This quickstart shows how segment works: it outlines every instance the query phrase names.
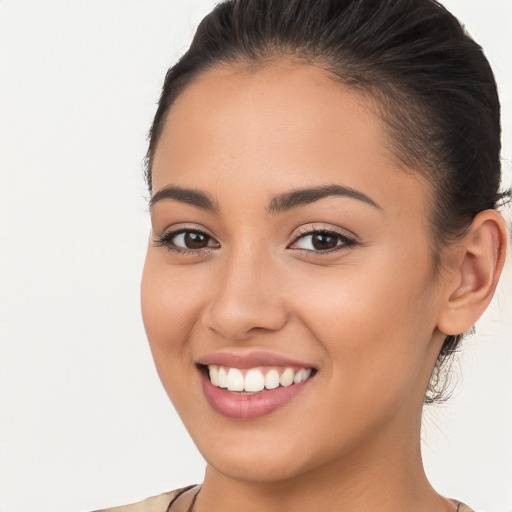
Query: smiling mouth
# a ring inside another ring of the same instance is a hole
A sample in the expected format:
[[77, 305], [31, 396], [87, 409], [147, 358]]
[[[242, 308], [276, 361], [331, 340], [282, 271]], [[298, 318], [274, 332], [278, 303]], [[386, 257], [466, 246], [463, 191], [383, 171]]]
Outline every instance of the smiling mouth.
[[248, 395], [257, 394], [262, 392], [279, 388], [286, 388], [306, 381], [317, 372], [314, 368], [272, 367], [260, 367], [239, 369], [239, 368], [210, 364], [204, 368], [211, 384], [218, 388], [224, 389], [230, 392], [239, 394]]
[[295, 361], [281, 355], [265, 352], [248, 352], [244, 353], [218, 352], [203, 357], [196, 363], [204, 396], [210, 407], [217, 413], [229, 419], [238, 420], [254, 420], [271, 414], [292, 403], [302, 403], [300, 397], [308, 395], [306, 389], [311, 389], [319, 370], [302, 361]]

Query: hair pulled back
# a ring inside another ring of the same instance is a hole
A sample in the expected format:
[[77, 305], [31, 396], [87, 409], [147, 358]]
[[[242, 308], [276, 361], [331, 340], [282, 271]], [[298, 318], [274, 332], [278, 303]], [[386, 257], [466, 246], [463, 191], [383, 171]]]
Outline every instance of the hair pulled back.
[[[435, 265], [439, 264], [439, 252], [443, 246], [463, 235], [477, 213], [486, 209], [496, 209], [509, 192], [500, 192], [501, 169], [500, 158], [501, 143], [500, 108], [494, 76], [480, 46], [471, 39], [457, 19], [435, 0], [229, 0], [219, 4], [200, 23], [190, 47], [178, 62], [168, 70], [156, 114], [150, 131], [146, 173], [147, 185], [152, 189], [151, 171], [154, 154], [169, 110], [175, 99], [193, 80], [214, 67], [226, 64], [243, 64], [250, 70], [286, 58], [323, 67], [333, 79], [356, 89], [369, 98], [388, 127], [390, 149], [406, 168], [415, 171], [431, 186], [431, 235]], [[455, 350], [464, 335], [446, 336], [424, 402], [429, 403], [442, 399], [446, 384], [442, 371], [445, 362]]]

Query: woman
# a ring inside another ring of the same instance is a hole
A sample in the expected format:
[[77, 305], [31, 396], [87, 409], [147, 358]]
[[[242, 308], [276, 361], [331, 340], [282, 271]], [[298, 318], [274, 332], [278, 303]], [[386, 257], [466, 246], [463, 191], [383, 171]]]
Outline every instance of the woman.
[[164, 387], [208, 465], [202, 486], [184, 489], [116, 510], [207, 511], [222, 510], [467, 511], [471, 508], [437, 494], [423, 472], [420, 450], [422, 404], [443, 398], [442, 366], [489, 304], [504, 264], [508, 232], [497, 208], [509, 194], [500, 191], [500, 143], [499, 104], [492, 72], [479, 47], [467, 36], [455, 18], [433, 0], [236, 0], [221, 3], [200, 25], [189, 52], [168, 72], [151, 132], [147, 166], [152, 230], [142, 282], [143, 316], [155, 363]]

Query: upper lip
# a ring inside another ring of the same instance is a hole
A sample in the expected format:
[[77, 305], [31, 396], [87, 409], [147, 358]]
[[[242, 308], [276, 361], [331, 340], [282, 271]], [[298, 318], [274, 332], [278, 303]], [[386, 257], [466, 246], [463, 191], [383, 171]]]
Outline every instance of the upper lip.
[[309, 368], [315, 368], [309, 363], [270, 352], [215, 352], [201, 357], [197, 360], [197, 364], [206, 366], [211, 365], [225, 366], [231, 368], [247, 369], [262, 366], [275, 366], [286, 367]]

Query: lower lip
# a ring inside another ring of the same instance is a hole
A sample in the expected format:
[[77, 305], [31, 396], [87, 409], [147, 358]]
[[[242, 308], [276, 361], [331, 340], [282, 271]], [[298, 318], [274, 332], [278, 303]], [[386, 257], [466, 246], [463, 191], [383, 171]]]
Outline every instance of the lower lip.
[[311, 377], [303, 382], [284, 387], [280, 386], [272, 390], [265, 390], [261, 392], [249, 395], [245, 395], [231, 392], [227, 390], [213, 385], [203, 371], [200, 371], [203, 391], [207, 401], [216, 412], [231, 419], [246, 420], [258, 418], [269, 414], [284, 406], [296, 398], [301, 393], [311, 380]]

